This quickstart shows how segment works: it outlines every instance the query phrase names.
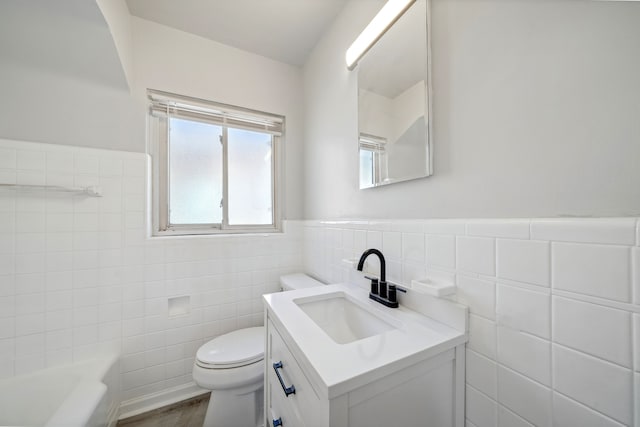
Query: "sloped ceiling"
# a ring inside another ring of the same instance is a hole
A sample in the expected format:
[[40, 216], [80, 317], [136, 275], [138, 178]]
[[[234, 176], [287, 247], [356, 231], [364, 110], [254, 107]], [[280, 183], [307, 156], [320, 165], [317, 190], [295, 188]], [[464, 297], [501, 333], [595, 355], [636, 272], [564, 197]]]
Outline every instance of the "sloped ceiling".
[[161, 0], [126, 0], [132, 15], [210, 39], [218, 42], [289, 64], [299, 66], [303, 65], [309, 53], [345, 5], [347, 0]]
[[30, 67], [79, 79], [87, 80], [114, 87], [128, 89], [127, 81], [110, 30], [100, 9], [95, 1], [79, 0], [1, 0], [0, 5], [0, 63]]

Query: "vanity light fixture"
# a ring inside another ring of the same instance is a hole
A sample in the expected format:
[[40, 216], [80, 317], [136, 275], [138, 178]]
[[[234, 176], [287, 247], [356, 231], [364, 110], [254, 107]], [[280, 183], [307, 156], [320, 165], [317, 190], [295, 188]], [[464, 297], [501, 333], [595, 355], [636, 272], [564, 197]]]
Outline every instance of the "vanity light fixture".
[[347, 50], [345, 57], [348, 70], [353, 70], [359, 60], [382, 36], [403, 14], [416, 0], [388, 0], [387, 2], [371, 21], [360, 34]]

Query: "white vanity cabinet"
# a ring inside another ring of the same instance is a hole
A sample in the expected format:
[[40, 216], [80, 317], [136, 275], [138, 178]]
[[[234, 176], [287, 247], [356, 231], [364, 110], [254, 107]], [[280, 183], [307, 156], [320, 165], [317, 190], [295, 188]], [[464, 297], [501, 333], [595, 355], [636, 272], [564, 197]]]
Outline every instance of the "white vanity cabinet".
[[[448, 344], [429, 354], [411, 354], [399, 358], [393, 363], [383, 363], [375, 369], [368, 369], [366, 358], [375, 359], [385, 352], [379, 344], [393, 344], [393, 337], [365, 340], [342, 345], [330, 345], [318, 327], [314, 328], [301, 317], [298, 322], [291, 324], [290, 313], [279, 312], [280, 303], [267, 296], [265, 314], [266, 336], [265, 369], [265, 427], [384, 427], [388, 426], [411, 427], [464, 427], [464, 344], [467, 334], [459, 333], [459, 339], [448, 339]], [[304, 291], [301, 295], [310, 295], [310, 291]], [[334, 364], [335, 372], [330, 371]]]

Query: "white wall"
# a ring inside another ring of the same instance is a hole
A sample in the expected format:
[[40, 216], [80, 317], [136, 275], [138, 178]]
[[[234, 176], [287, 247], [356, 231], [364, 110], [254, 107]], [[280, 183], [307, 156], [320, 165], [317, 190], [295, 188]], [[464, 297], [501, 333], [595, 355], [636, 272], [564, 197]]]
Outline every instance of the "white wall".
[[144, 127], [135, 121], [136, 117], [129, 91], [121, 88], [116, 88], [71, 76], [17, 64], [4, 63], [0, 68], [0, 83], [3, 101], [0, 105], [0, 137], [4, 138], [88, 147], [140, 152], [144, 151]]
[[381, 137], [391, 141], [393, 134], [393, 125], [392, 121], [393, 117], [392, 101], [388, 98], [384, 96], [371, 91], [362, 90], [357, 93], [359, 98], [358, 103], [366, 106], [360, 110], [358, 117], [359, 124], [358, 131], [364, 133]]
[[[388, 159], [389, 167], [389, 176], [394, 177], [412, 177], [424, 175], [427, 168], [426, 151], [422, 136], [425, 132], [420, 132], [416, 129], [409, 130], [422, 116], [424, 120], [420, 129], [424, 130], [429, 121], [425, 114], [425, 81], [420, 81], [393, 99], [392, 103], [393, 119], [393, 135], [391, 139], [392, 143], [389, 147]], [[401, 139], [404, 133], [409, 135]]]
[[394, 127], [393, 140], [395, 141], [419, 118], [424, 115], [424, 110], [426, 101], [425, 94], [425, 81], [419, 81], [392, 100], [392, 106], [394, 122]]
[[[286, 116], [285, 157], [285, 212], [287, 219], [300, 218], [302, 214], [302, 184], [303, 170], [302, 161], [303, 115], [302, 78], [300, 69], [190, 34], [134, 17], [133, 17], [135, 73], [134, 95], [136, 103], [144, 106], [146, 102], [146, 89], [151, 88], [282, 115]], [[144, 109], [140, 109], [143, 115], [138, 119], [144, 123]]]
[[357, 157], [356, 75], [347, 71], [343, 57], [347, 47], [376, 11], [376, 2], [351, 1], [312, 53], [304, 68], [305, 112], [305, 218], [328, 218], [529, 217], [569, 215], [588, 216], [632, 215], [640, 213], [640, 194], [635, 183], [640, 182], [640, 103], [640, 55], [640, 2], [561, 1], [557, 2], [482, 0], [432, 0], [432, 20], [434, 135], [434, 177], [363, 191], [358, 190]]
[[133, 151], [144, 151], [144, 127], [133, 122], [133, 106], [123, 66], [107, 23], [96, 3], [67, 0], [56, 2], [25, 2], [18, 0], [8, 0], [0, 3], [0, 91], [2, 98], [0, 105], [0, 137], [13, 139]]

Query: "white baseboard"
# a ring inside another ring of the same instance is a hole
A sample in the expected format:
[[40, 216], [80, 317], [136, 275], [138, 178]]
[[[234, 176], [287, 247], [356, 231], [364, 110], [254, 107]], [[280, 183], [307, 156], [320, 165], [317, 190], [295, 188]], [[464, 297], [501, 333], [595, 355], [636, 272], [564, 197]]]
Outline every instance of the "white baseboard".
[[178, 386], [158, 392], [121, 402], [118, 420], [124, 419], [165, 406], [184, 400], [203, 394], [210, 392], [199, 387], [193, 382]]

